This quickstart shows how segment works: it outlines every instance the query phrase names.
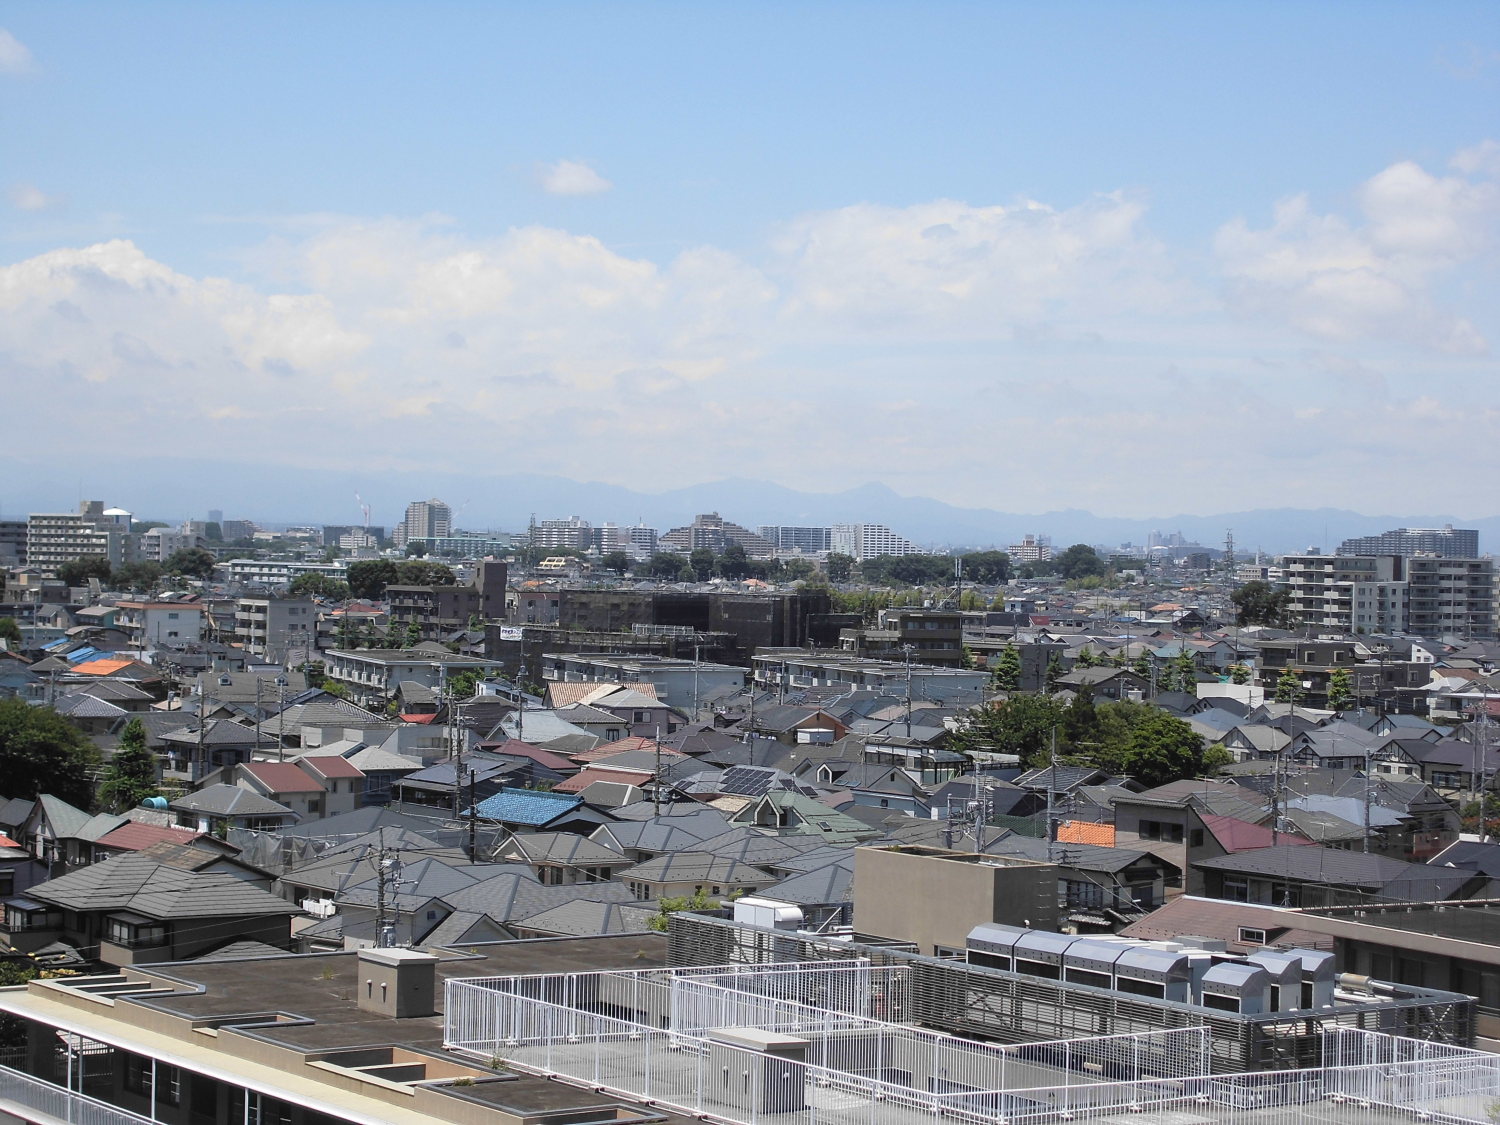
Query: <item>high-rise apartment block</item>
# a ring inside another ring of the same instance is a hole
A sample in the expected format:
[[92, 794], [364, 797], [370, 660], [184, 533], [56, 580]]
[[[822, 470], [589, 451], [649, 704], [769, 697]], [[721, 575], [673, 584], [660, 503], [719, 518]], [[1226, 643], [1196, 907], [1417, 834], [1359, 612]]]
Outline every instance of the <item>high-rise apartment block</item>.
[[542, 521], [533, 525], [530, 535], [530, 546], [546, 550], [569, 549], [587, 552], [593, 545], [593, 528], [589, 522], [575, 515], [564, 519], [555, 519]]
[[778, 552], [793, 552], [807, 554], [823, 554], [830, 550], [832, 529], [828, 527], [794, 526], [760, 526], [759, 533]]
[[1301, 625], [1345, 633], [1409, 633], [1432, 638], [1449, 636], [1467, 639], [1487, 639], [1495, 637], [1496, 577], [1493, 559], [1461, 559], [1432, 556], [1303, 554], [1283, 558], [1283, 581], [1291, 593], [1290, 608]]
[[692, 524], [673, 529], [660, 536], [659, 543], [662, 548], [683, 552], [705, 549], [721, 555], [730, 544], [738, 544], [749, 557], [769, 557], [773, 552], [772, 545], [759, 535], [735, 523], [725, 520], [716, 512], [697, 515]]
[[916, 544], [897, 534], [883, 524], [839, 524], [830, 528], [830, 551], [849, 555], [860, 561], [882, 555], [900, 555], [924, 553]]
[[452, 510], [449, 505], [435, 498], [424, 501], [413, 501], [407, 506], [405, 518], [396, 528], [393, 537], [398, 546], [403, 546], [411, 539], [446, 538], [452, 535]]
[[1338, 555], [1397, 555], [1407, 557], [1420, 554], [1436, 555], [1441, 557], [1470, 559], [1479, 557], [1477, 529], [1456, 529], [1450, 525], [1434, 529], [1404, 528], [1387, 531], [1376, 535], [1352, 538], [1343, 541], [1337, 551]]

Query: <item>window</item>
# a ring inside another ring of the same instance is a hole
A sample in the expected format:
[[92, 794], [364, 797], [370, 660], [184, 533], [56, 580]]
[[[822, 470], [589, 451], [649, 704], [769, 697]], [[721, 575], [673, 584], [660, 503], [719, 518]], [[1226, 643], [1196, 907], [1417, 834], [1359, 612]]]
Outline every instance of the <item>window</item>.
[[1240, 926], [1238, 930], [1237, 940], [1242, 943], [1260, 946], [1267, 944], [1267, 933], [1266, 929]]

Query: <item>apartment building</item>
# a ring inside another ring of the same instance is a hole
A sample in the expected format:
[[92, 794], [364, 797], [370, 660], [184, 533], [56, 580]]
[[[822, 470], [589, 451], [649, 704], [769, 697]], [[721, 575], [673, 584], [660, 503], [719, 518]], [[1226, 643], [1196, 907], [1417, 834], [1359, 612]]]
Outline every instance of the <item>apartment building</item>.
[[899, 555], [925, 553], [917, 544], [897, 534], [885, 525], [860, 523], [834, 525], [830, 530], [830, 548], [832, 552], [846, 554], [860, 561], [882, 555]]
[[236, 637], [248, 653], [283, 660], [289, 648], [300, 647], [311, 651], [316, 645], [316, 607], [311, 599], [259, 597], [244, 597], [237, 599], [235, 611]]
[[199, 642], [203, 634], [204, 608], [200, 604], [181, 602], [123, 601], [117, 604], [116, 626], [125, 632], [135, 648], [166, 646], [176, 647]]
[[1026, 534], [1019, 543], [1011, 544], [1006, 550], [1012, 562], [1017, 564], [1032, 563], [1051, 560], [1053, 553], [1050, 537], [1031, 534]]
[[1496, 578], [1494, 560], [1420, 555], [1406, 559], [1408, 590], [1407, 607], [1408, 631], [1424, 637], [1454, 636], [1470, 641], [1495, 638]]
[[1447, 557], [1438, 555], [1324, 555], [1311, 553], [1283, 557], [1283, 581], [1291, 593], [1291, 608], [1301, 625], [1346, 633], [1410, 633], [1426, 637], [1456, 636], [1466, 639], [1492, 639], [1495, 635], [1496, 572], [1493, 559]]
[[1396, 555], [1406, 557], [1421, 554], [1429, 554], [1452, 558], [1477, 558], [1479, 554], [1477, 529], [1456, 529], [1449, 524], [1442, 528], [1428, 529], [1403, 528], [1387, 531], [1376, 535], [1351, 538], [1343, 541], [1337, 551], [1338, 555]]
[[473, 621], [482, 622], [505, 616], [508, 568], [506, 562], [487, 559], [478, 563], [470, 584], [434, 586], [394, 585], [387, 587], [386, 594], [392, 622], [405, 626], [417, 625], [422, 640], [436, 640], [456, 630], [468, 628]]
[[914, 700], [973, 707], [982, 700], [989, 681], [989, 672], [959, 668], [811, 653], [800, 649], [763, 649], [757, 651], [752, 661], [752, 675], [757, 688], [792, 692], [808, 688], [843, 688], [847, 690], [874, 690], [903, 697], [909, 689]]
[[435, 497], [424, 501], [413, 501], [407, 507], [404, 520], [393, 529], [393, 539], [399, 547], [413, 539], [424, 538], [444, 538], [452, 535], [452, 510], [450, 506]]
[[743, 548], [748, 556], [758, 558], [770, 557], [773, 553], [773, 546], [759, 535], [739, 525], [724, 519], [716, 512], [697, 515], [691, 524], [670, 530], [659, 537], [659, 547], [685, 553], [700, 549], [708, 550], [720, 555], [733, 543]]
[[63, 563], [86, 557], [103, 557], [114, 567], [134, 557], [134, 546], [130, 536], [132, 518], [129, 512], [119, 508], [105, 509], [102, 501], [83, 501], [75, 513], [36, 513], [28, 516], [26, 532], [26, 555], [28, 565], [38, 568], [46, 575], [53, 576]]
[[759, 535], [772, 545], [773, 549], [779, 553], [804, 554], [825, 554], [831, 550], [832, 529], [828, 527], [769, 525], [758, 527]]

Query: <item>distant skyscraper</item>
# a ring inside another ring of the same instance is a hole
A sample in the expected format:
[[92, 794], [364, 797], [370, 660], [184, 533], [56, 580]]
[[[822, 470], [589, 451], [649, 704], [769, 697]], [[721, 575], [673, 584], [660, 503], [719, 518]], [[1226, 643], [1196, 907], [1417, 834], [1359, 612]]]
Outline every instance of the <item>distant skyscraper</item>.
[[1014, 563], [1033, 563], [1051, 559], [1053, 553], [1050, 537], [1031, 534], [1025, 534], [1020, 543], [1010, 545], [1006, 551]]
[[1336, 554], [1343, 556], [1361, 556], [1394, 555], [1408, 557], [1419, 554], [1431, 554], [1447, 558], [1479, 558], [1477, 529], [1456, 529], [1449, 525], [1439, 529], [1422, 529], [1404, 528], [1387, 531], [1377, 535], [1351, 538], [1343, 541]]
[[844, 524], [833, 526], [830, 530], [830, 548], [832, 552], [846, 554], [860, 561], [882, 555], [900, 555], [926, 553], [914, 543], [897, 534], [883, 524]]
[[774, 525], [776, 526], [760, 526], [759, 531], [760, 536], [769, 542], [776, 551], [795, 551], [805, 553], [822, 553], [830, 550], [831, 527], [794, 526]]
[[207, 514], [207, 521], [211, 523], [217, 523], [222, 524], [223, 520], [223, 511], [218, 509], [210, 509]]

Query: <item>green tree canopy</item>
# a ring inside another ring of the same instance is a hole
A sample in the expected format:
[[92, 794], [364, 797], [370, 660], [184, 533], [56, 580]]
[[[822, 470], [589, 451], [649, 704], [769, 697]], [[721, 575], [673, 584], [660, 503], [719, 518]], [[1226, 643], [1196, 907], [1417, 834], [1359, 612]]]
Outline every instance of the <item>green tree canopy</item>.
[[50, 793], [81, 809], [90, 809], [93, 795], [90, 774], [98, 761], [98, 751], [81, 733], [50, 707], [32, 707], [20, 699], [0, 699], [0, 772], [7, 793], [16, 798], [31, 799], [43, 793]]
[[350, 595], [350, 588], [348, 584], [321, 572], [307, 572], [294, 578], [288, 588], [288, 592], [295, 596], [312, 596], [342, 601]]
[[456, 577], [451, 568], [442, 563], [417, 560], [406, 560], [397, 565], [398, 578], [395, 584], [400, 585], [427, 586], [447, 586], [456, 584]]
[[353, 596], [364, 599], [377, 600], [383, 598], [386, 586], [397, 583], [399, 574], [397, 565], [394, 561], [386, 559], [360, 561], [353, 563], [347, 568], [347, 582]]
[[0, 639], [6, 642], [12, 651], [19, 649], [23, 642], [22, 632], [16, 618], [9, 616], [0, 617]]
[[669, 552], [655, 552], [647, 562], [645, 569], [650, 576], [661, 580], [672, 581], [676, 580], [687, 564], [686, 558], [680, 554]]
[[865, 581], [888, 586], [919, 586], [952, 583], [953, 561], [949, 555], [907, 554], [902, 555], [879, 555], [864, 560], [860, 565], [860, 574]]
[[1274, 693], [1274, 701], [1278, 703], [1285, 703], [1296, 704], [1302, 701], [1303, 695], [1303, 689], [1300, 676], [1294, 668], [1288, 666], [1282, 672], [1277, 680]]
[[1027, 767], [1045, 763], [1050, 751], [1052, 729], [1061, 725], [1065, 708], [1048, 695], [1014, 695], [1001, 703], [968, 711], [953, 738], [954, 748], [964, 752], [982, 751], [1017, 755]]
[[1235, 589], [1230, 596], [1236, 608], [1236, 621], [1239, 626], [1259, 625], [1282, 628], [1290, 627], [1293, 623], [1290, 605], [1290, 590], [1273, 586], [1265, 581], [1253, 580]]
[[1349, 668], [1337, 668], [1330, 676], [1327, 694], [1329, 708], [1336, 711], [1344, 711], [1353, 707], [1356, 701]]
[[713, 552], [706, 548], [697, 548], [692, 550], [688, 558], [688, 564], [691, 568], [697, 581], [706, 582], [714, 576], [717, 560]]
[[164, 562], [164, 567], [169, 573], [204, 579], [212, 576], [217, 560], [213, 553], [201, 548], [196, 547], [181, 549], [172, 553]]
[[85, 585], [90, 578], [96, 578], [106, 584], [111, 578], [111, 568], [108, 560], [103, 556], [83, 556], [61, 563], [57, 570], [57, 576], [70, 587]]
[[1057, 573], [1065, 579], [1081, 579], [1104, 574], [1107, 568], [1105, 563], [1091, 546], [1082, 543], [1070, 546], [1055, 559]]
[[622, 576], [631, 568], [631, 556], [623, 550], [613, 550], [603, 554], [600, 560], [601, 567], [618, 575]]
[[993, 672], [993, 682], [997, 689], [1008, 692], [1017, 690], [1020, 685], [1022, 669], [1020, 656], [1014, 642], [1006, 645], [997, 658]]
[[722, 577], [732, 580], [741, 580], [750, 573], [750, 562], [742, 545], [738, 543], [730, 543], [717, 560], [716, 567]]
[[122, 564], [114, 569], [111, 576], [111, 584], [117, 588], [137, 592], [148, 592], [157, 588], [166, 574], [162, 564], [149, 560], [141, 560]]
[[995, 550], [969, 552], [962, 556], [965, 577], [969, 580], [981, 584], [996, 585], [1008, 582], [1011, 574], [1011, 560], [1006, 552]]
[[837, 552], [832, 552], [825, 557], [824, 568], [830, 582], [837, 583], [848, 582], [852, 576], [856, 560], [848, 554]]
[[111, 811], [120, 812], [137, 807], [145, 798], [158, 795], [156, 759], [147, 747], [144, 728], [140, 718], [134, 718], [127, 723], [121, 734], [118, 748], [104, 769], [99, 791], [99, 803]]

